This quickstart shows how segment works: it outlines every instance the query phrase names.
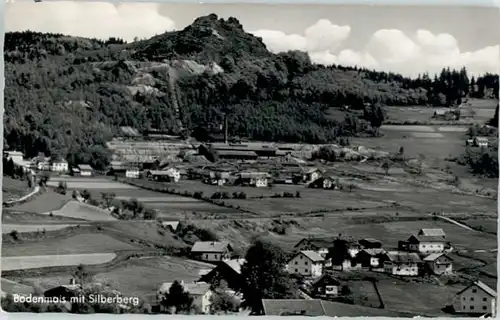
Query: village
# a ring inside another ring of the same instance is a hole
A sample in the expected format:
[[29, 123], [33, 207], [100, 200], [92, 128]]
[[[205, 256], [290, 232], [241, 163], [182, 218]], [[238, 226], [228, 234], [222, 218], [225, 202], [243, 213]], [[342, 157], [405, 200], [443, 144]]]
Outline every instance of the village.
[[[226, 213], [208, 215], [198, 223], [262, 218], [277, 219], [294, 218], [301, 214], [291, 211], [263, 212], [254, 210], [256, 201], [263, 206], [267, 199], [279, 202], [278, 206], [284, 208], [287, 201], [301, 201], [303, 207], [318, 205], [307, 196], [338, 197], [340, 191], [345, 202], [351, 197], [357, 202], [356, 193], [374, 190], [385, 179], [401, 179], [406, 170], [423, 169], [420, 164], [408, 169], [408, 160], [397, 160], [403, 154], [352, 146], [329, 145], [327, 150], [322, 146], [244, 142], [230, 142], [225, 135], [222, 142], [196, 144], [184, 141], [165, 142], [165, 137], [146, 137], [142, 139], [115, 139], [108, 147], [115, 153], [107, 171], [98, 171], [88, 164], [69, 165], [65, 159], [40, 156], [26, 161], [20, 151], [4, 151], [4, 161], [11, 162], [36, 181], [37, 189], [25, 198], [4, 200], [4, 208], [11, 210], [25, 210], [23, 206], [51, 194], [73, 191], [73, 199], [64, 201], [75, 205], [69, 209], [51, 210], [42, 213], [52, 219], [57, 216], [88, 220], [93, 224], [115, 219], [131, 219], [126, 211], [137, 211], [122, 201], [137, 202], [155, 212], [135, 219], [156, 220], [162, 228], [176, 235], [180, 224], [197, 221], [194, 216], [187, 220], [188, 211], [167, 209], [155, 206], [160, 194], [164, 194], [164, 203], [169, 203], [168, 196], [173, 194], [229, 209]], [[287, 261], [283, 267], [296, 286], [301, 299], [262, 299], [261, 315], [326, 315], [330, 316], [389, 315], [405, 316], [424, 315], [496, 315], [496, 291], [476, 276], [468, 276], [460, 260], [460, 268], [453, 268], [457, 254], [465, 249], [462, 241], [456, 248], [453, 240], [463, 236], [459, 234], [449, 237], [442, 228], [415, 228], [395, 241], [379, 240], [369, 233], [330, 231], [328, 236], [320, 236], [312, 231], [285, 250]], [[231, 307], [223, 312], [247, 314], [253, 311], [239, 307], [244, 299], [240, 292], [244, 283], [241, 273], [250, 240], [245, 240], [246, 247], [241, 244], [241, 236], [231, 237], [218, 236], [209, 241], [190, 231], [183, 235], [182, 241], [188, 245], [184, 258], [205, 263], [204, 267], [188, 277], [179, 277], [163, 283], [157, 278], [157, 285], [149, 288], [150, 295], [139, 297], [148, 303], [151, 312], [170, 312], [164, 300], [173, 287], [181, 285], [191, 298], [197, 313], [212, 314], [221, 310], [213, 307], [216, 290], [214, 283], [224, 282], [224, 292], [232, 301]], [[378, 281], [386, 282], [392, 280], [400, 282], [411, 292], [412, 283], [459, 283], [450, 287], [444, 302], [434, 311], [410, 311], [385, 305], [377, 286]], [[67, 301], [81, 293], [83, 284], [68, 271], [75, 262], [69, 262], [61, 272], [71, 278], [69, 284], [60, 281], [44, 291], [43, 295], [50, 298], [64, 297]], [[320, 152], [329, 152], [348, 166], [363, 166], [373, 163], [369, 178], [359, 171], [350, 172], [318, 157]], [[375, 289], [372, 297], [353, 298], [357, 286], [352, 278], [360, 279]], [[323, 202], [320, 210], [312, 210], [311, 214], [346, 211], [351, 215], [362, 214], [362, 209], [329, 209], [334, 203]], [[466, 141], [467, 147], [484, 148], [488, 140], [477, 137]], [[393, 219], [399, 220], [405, 209], [390, 204], [384, 211], [398, 211]], [[24, 273], [15, 266], [6, 272], [16, 279]], [[152, 190], [159, 196], [141, 197], [138, 190]], [[129, 185], [132, 196], [120, 196], [119, 191]], [[96, 212], [88, 216], [74, 206], [82, 206]], [[428, 218], [434, 221], [444, 219], [436, 211]], [[291, 237], [283, 227], [283, 231], [272, 230], [279, 236]], [[108, 202], [104, 193], [118, 193]], [[55, 266], [42, 264], [36, 267], [49, 270]], [[98, 263], [112, 264], [116, 257]], [[102, 194], [103, 201], [96, 201], [99, 189]], [[93, 189], [92, 184], [107, 186]]]

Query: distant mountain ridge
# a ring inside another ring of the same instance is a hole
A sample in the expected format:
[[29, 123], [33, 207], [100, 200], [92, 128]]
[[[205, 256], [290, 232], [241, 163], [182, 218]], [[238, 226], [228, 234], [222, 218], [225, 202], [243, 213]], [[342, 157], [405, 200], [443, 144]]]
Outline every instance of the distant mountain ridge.
[[7, 148], [23, 150], [30, 157], [42, 151], [48, 155], [64, 155], [70, 163], [90, 163], [98, 168], [104, 167], [109, 159], [109, 151], [104, 147], [106, 142], [116, 135], [120, 126], [128, 126], [138, 130], [157, 129], [173, 134], [189, 135], [213, 130], [221, 125], [224, 114], [228, 114], [229, 132], [231, 136], [262, 140], [323, 143], [335, 140], [339, 136], [359, 134], [371, 130], [368, 122], [352, 113], [345, 113], [345, 118], [330, 118], [327, 111], [349, 106], [353, 109], [363, 109], [366, 103], [397, 105], [450, 105], [466, 94], [485, 95], [496, 87], [495, 94], [498, 98], [498, 75], [487, 75], [474, 81], [475, 92], [469, 92], [471, 85], [465, 69], [460, 71], [446, 70], [438, 77], [431, 79], [424, 75], [414, 80], [395, 74], [338, 66], [328, 67], [312, 64], [307, 54], [298, 51], [276, 54], [270, 53], [260, 38], [246, 32], [236, 18], [222, 19], [212, 14], [197, 19], [183, 30], [161, 34], [145, 40], [128, 43], [116, 38], [101, 40], [32, 32], [16, 32], [6, 33], [4, 46], [6, 87], [5, 91], [4, 144]]

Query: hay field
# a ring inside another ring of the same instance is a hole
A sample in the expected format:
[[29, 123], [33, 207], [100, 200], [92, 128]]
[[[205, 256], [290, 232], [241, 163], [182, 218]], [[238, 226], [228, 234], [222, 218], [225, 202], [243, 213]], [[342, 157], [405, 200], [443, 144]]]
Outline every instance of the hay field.
[[[51, 231], [63, 229], [69, 227], [76, 226], [77, 224], [2, 224], [1, 228], [3, 234], [9, 233], [14, 230], [20, 233], [27, 232], [43, 231], [43, 230], [47, 231]], [[86, 225], [79, 224], [81, 227]]]
[[[209, 264], [175, 257], [164, 256], [158, 257], [134, 258], [120, 263], [107, 271], [107, 272], [95, 274], [92, 280], [104, 284], [108, 284], [125, 295], [132, 296], [144, 296], [155, 295], [156, 291], [163, 282], [172, 282], [176, 280], [183, 280], [186, 282], [192, 282], [199, 279], [199, 271], [205, 269], [211, 269], [215, 266]], [[66, 284], [71, 277], [71, 273], [63, 274], [49, 275], [38, 277], [32, 277], [23, 279], [24, 283], [39, 287], [45, 290], [62, 284]]]
[[10, 199], [10, 198], [17, 199], [29, 193], [30, 192], [27, 181], [17, 180], [3, 175], [2, 182], [2, 198], [4, 202]]
[[93, 178], [89, 178], [73, 177], [65, 176], [63, 177], [53, 177], [49, 180], [48, 185], [50, 186], [57, 187], [60, 181], [66, 182], [69, 190], [76, 189], [81, 190], [86, 189], [90, 190], [94, 189], [115, 190], [124, 190], [139, 189], [133, 186], [108, 179], [99, 177]]
[[441, 309], [452, 302], [453, 296], [465, 287], [460, 285], [446, 286], [441, 286], [425, 283], [413, 283], [409, 284], [406, 282], [394, 279], [387, 280], [382, 280], [377, 283], [378, 288], [384, 302], [386, 308], [393, 310], [413, 312], [417, 313], [420, 312], [430, 315], [441, 316], [447, 316]]
[[2, 247], [2, 263], [4, 257], [23, 256], [60, 255], [94, 253], [102, 253], [113, 252], [121, 250], [137, 249], [141, 247], [123, 242], [104, 234], [94, 233], [85, 233], [62, 239], [50, 239], [34, 242], [30, 242], [11, 244], [4, 244]]
[[9, 208], [13, 211], [24, 211], [38, 213], [43, 213], [59, 209], [64, 206], [67, 202], [71, 200], [71, 193], [64, 195], [59, 194], [51, 191], [47, 191], [38, 195], [32, 200]]
[[76, 266], [80, 264], [84, 264], [89, 265], [106, 263], [112, 260], [117, 256], [113, 253], [91, 253], [87, 254], [78, 254], [56, 255], [28, 256], [2, 257], [2, 270], [6, 271], [30, 269], [46, 267], [63, 266]]
[[62, 216], [70, 218], [75, 218], [87, 220], [92, 221], [102, 221], [117, 220], [111, 213], [103, 209], [96, 207], [83, 203], [76, 201], [71, 201], [67, 203], [59, 210], [49, 211], [43, 214], [49, 214], [52, 212], [53, 215]]

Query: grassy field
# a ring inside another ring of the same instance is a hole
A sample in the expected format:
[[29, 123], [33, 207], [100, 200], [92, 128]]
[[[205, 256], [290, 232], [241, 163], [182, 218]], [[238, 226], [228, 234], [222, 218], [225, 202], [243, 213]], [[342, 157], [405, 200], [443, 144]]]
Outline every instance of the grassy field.
[[[9, 233], [14, 230], [20, 233], [27, 232], [42, 231], [44, 230], [48, 232], [50, 231], [57, 230], [78, 225], [76, 224], [2, 224], [1, 228], [3, 233]], [[85, 225], [80, 224], [81, 227]]]
[[498, 221], [497, 219], [487, 218], [473, 218], [469, 219], [464, 219], [459, 221], [477, 230], [480, 230], [488, 233], [497, 234], [498, 226]]
[[24, 256], [2, 257], [2, 270], [6, 271], [38, 268], [60, 266], [76, 266], [80, 264], [84, 264], [88, 265], [105, 263], [114, 259], [116, 255], [113, 253], [90, 253], [86, 254], [59, 254], [53, 255], [31, 256]]
[[77, 202], [79, 201], [68, 201], [62, 208], [58, 210], [47, 212], [44, 214], [48, 214], [52, 213], [54, 215], [87, 220], [92, 221], [101, 221], [118, 220], [111, 215], [111, 213], [103, 209], [88, 205], [88, 204]]
[[2, 257], [23, 256], [36, 256], [64, 254], [104, 253], [109, 252], [113, 252], [117, 250], [138, 249], [139, 247], [119, 241], [109, 236], [102, 234], [91, 233], [87, 234], [81, 234], [63, 239], [48, 239], [44, 241], [39, 241], [30, 243], [4, 244], [2, 247]]
[[45, 214], [39, 213], [27, 212], [23, 212], [12, 210], [9, 208], [3, 210], [2, 215], [2, 223], [5, 224], [53, 224], [57, 223], [61, 224], [67, 224], [80, 223], [84, 220], [64, 217], [58, 216], [50, 216]]
[[453, 286], [441, 286], [425, 283], [409, 283], [394, 279], [387, 280], [382, 280], [377, 283], [378, 288], [384, 302], [386, 308], [393, 310], [413, 312], [422, 312], [430, 315], [441, 316], [445, 315], [441, 309], [450, 304], [455, 294], [465, 287], [459, 285]]
[[37, 195], [34, 199], [19, 205], [14, 206], [10, 208], [13, 211], [19, 210], [20, 211], [25, 211], [37, 213], [43, 213], [52, 211], [60, 209], [64, 205], [71, 200], [71, 193], [64, 195], [59, 194], [51, 191], [47, 191]]
[[13, 179], [9, 177], [3, 176], [2, 185], [2, 198], [4, 202], [10, 199], [10, 198], [17, 199], [29, 193], [30, 191], [28, 187], [27, 181]]
[[57, 187], [60, 181], [66, 182], [69, 190], [77, 189], [79, 190], [88, 189], [89, 191], [95, 189], [101, 189], [122, 190], [126, 190], [137, 189], [136, 187], [109, 179], [101, 177], [91, 177], [87, 178], [67, 176], [61, 176], [59, 177], [52, 177], [48, 183], [49, 186]]
[[[358, 239], [372, 237], [381, 241], [387, 249], [396, 248], [399, 240], [405, 240], [422, 228], [441, 228], [446, 232], [447, 237], [454, 247], [473, 250], [482, 249], [493, 249], [497, 247], [496, 236], [468, 230], [443, 221], [406, 221], [375, 223], [369, 223], [369, 218], [364, 214], [359, 216], [367, 220], [365, 224], [349, 218], [356, 215], [348, 214], [329, 215], [324, 217], [312, 217], [292, 219], [275, 220], [267, 219], [259, 219], [232, 221], [228, 220], [200, 220], [191, 222], [201, 227], [210, 229], [218, 234], [220, 238], [229, 240], [237, 246], [242, 247], [249, 245], [253, 236], [262, 236], [276, 243], [286, 249], [291, 250], [296, 243], [302, 239], [310, 236], [329, 237], [340, 234]], [[281, 228], [285, 229], [284, 234], [272, 231]]]
[[[123, 262], [114, 267], [107, 272], [94, 275], [93, 279], [99, 283], [108, 284], [125, 295], [142, 297], [155, 295], [156, 291], [163, 282], [172, 282], [176, 280], [182, 280], [185, 282], [191, 282], [199, 279], [198, 275], [201, 270], [213, 268], [213, 265], [172, 257], [165, 256], [163, 257], [134, 258]], [[40, 277], [23, 279], [24, 283], [37, 286], [46, 289], [59, 285], [67, 283], [72, 274], [65, 274], [51, 275]]]
[[35, 290], [33, 287], [25, 285], [6, 279], [2, 278], [1, 281], [1, 287], [2, 291], [7, 293], [14, 294], [31, 294], [35, 292]]

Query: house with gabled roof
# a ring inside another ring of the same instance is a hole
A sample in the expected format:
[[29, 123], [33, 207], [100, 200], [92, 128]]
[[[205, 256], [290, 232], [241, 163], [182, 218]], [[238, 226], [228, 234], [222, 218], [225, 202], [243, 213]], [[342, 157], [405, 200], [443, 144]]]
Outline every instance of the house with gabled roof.
[[212, 284], [224, 280], [229, 288], [238, 292], [241, 288], [244, 280], [241, 275], [241, 266], [245, 263], [245, 259], [232, 259], [230, 260], [225, 260], [220, 263], [213, 269], [209, 272], [201, 276], [200, 281], [206, 282]]
[[406, 276], [419, 276], [419, 265], [421, 264], [421, 260], [419, 256], [415, 253], [395, 251], [390, 251], [386, 253], [383, 264], [385, 272], [393, 275]]
[[316, 252], [325, 258], [329, 250], [333, 245], [334, 238], [320, 238], [313, 237], [309, 238], [305, 238], [299, 241], [293, 248], [298, 251], [311, 250]]
[[361, 265], [361, 267], [368, 268], [376, 268], [380, 267], [381, 262], [383, 259], [385, 255], [386, 251], [382, 248], [370, 248], [366, 249], [363, 249], [358, 252], [355, 258], [356, 262], [356, 263]]
[[496, 316], [496, 302], [497, 294], [495, 290], [494, 290], [484, 283], [480, 281], [476, 281], [457, 293], [453, 301], [452, 305], [454, 312], [460, 314], [489, 315], [495, 318]]
[[232, 247], [229, 242], [223, 241], [197, 241], [193, 246], [191, 250], [191, 254], [193, 258], [198, 260], [210, 262], [218, 262], [230, 259], [231, 255], [233, 251]]
[[[182, 280], [180, 283], [183, 287], [186, 292], [193, 298], [193, 306], [194, 306], [203, 313], [206, 314], [210, 313], [210, 310], [212, 302], [211, 298], [213, 293], [210, 289], [210, 284], [203, 282], [184, 283]], [[167, 282], [161, 284], [156, 296], [158, 305], [162, 306], [162, 300], [166, 298], [166, 294], [168, 294], [173, 282]]]
[[316, 278], [321, 276], [323, 272], [323, 267], [325, 263], [325, 259], [315, 251], [307, 250], [299, 252], [288, 261], [287, 266], [287, 271], [291, 274], [296, 274], [308, 277]]
[[340, 290], [340, 285], [341, 285], [340, 281], [336, 278], [330, 273], [326, 273], [313, 282], [311, 286], [312, 288], [311, 292], [313, 297], [317, 298], [321, 298], [323, 299], [337, 296]]
[[427, 255], [433, 253], [437, 253], [444, 252], [447, 242], [442, 236], [432, 236], [416, 235], [412, 235], [407, 239], [408, 247], [409, 252], [415, 252], [420, 254]]
[[444, 253], [432, 253], [424, 258], [423, 261], [427, 267], [429, 271], [436, 275], [451, 274], [452, 272], [452, 261], [454, 260]]

